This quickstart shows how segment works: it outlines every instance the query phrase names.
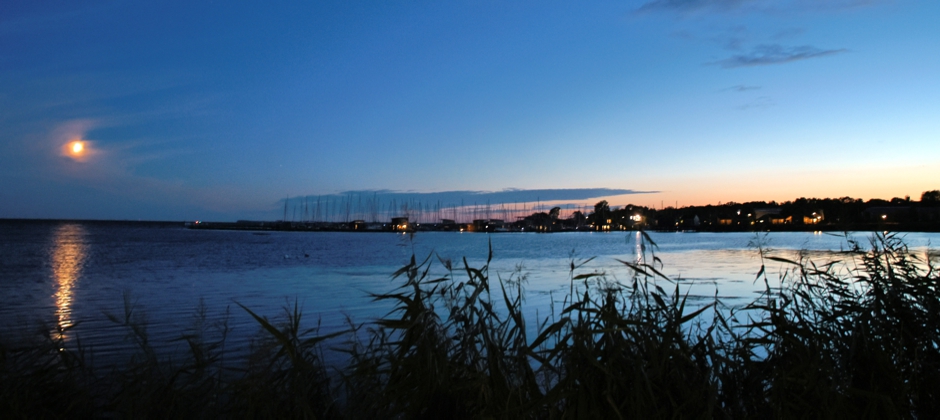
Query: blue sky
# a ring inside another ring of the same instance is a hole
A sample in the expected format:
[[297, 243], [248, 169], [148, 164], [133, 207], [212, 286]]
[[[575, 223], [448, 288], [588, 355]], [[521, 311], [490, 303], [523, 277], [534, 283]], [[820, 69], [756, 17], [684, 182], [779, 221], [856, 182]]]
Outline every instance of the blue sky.
[[[908, 0], [671, 0], [604, 2], [269, 2], [38, 2], [13, 0], [0, 5], [0, 217], [190, 220], [279, 217], [285, 197], [339, 194], [350, 191], [391, 191], [423, 193], [609, 189], [622, 194], [606, 197], [614, 204], [668, 205], [841, 196], [890, 198], [940, 189], [940, 3]], [[590, 203], [604, 197], [577, 199], [545, 192], [547, 201]], [[78, 156], [66, 146], [79, 139], [87, 148]]]

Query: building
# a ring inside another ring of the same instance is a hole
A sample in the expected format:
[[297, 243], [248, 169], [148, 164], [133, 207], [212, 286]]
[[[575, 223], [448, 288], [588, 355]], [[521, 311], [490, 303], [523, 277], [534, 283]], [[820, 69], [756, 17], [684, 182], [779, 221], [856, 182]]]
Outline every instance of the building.
[[398, 232], [405, 232], [412, 231], [412, 228], [407, 217], [395, 217], [391, 219], [391, 230]]
[[486, 232], [505, 231], [504, 221], [500, 219], [478, 219], [473, 221], [473, 230], [477, 232]]

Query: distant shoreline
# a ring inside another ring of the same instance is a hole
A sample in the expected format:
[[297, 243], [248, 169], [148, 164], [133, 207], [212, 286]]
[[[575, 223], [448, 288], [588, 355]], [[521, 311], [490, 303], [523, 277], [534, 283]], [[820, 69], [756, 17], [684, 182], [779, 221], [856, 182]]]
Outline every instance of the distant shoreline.
[[878, 232], [886, 231], [897, 232], [940, 232], [938, 226], [923, 224], [859, 223], [851, 224], [811, 225], [796, 225], [774, 226], [762, 229], [727, 226], [704, 226], [697, 229], [662, 229], [658, 228], [605, 230], [581, 229], [569, 229], [550, 231], [540, 231], [522, 228], [509, 228], [502, 230], [473, 229], [472, 224], [460, 224], [458, 228], [448, 227], [441, 224], [421, 224], [416, 228], [404, 230], [392, 230], [387, 223], [368, 223], [366, 228], [357, 229], [350, 227], [351, 223], [315, 223], [303, 224], [287, 222], [264, 222], [264, 226], [226, 222], [202, 222], [197, 225], [189, 225], [185, 227], [196, 230], [274, 231], [313, 232], [400, 233], [409, 232], [449, 232], [482, 233], [546, 233], [597, 232], [625, 232], [643, 230], [657, 232], [681, 232], [692, 233], [699, 232], [718, 233], [751, 232]]
[[810, 225], [780, 225], [758, 228], [750, 226], [700, 226], [696, 228], [685, 227], [665, 229], [657, 227], [649, 227], [645, 229], [621, 229], [600, 231], [588, 228], [544, 231], [515, 227], [509, 227], [501, 230], [489, 229], [474, 229], [472, 223], [446, 225], [439, 223], [421, 223], [412, 228], [397, 230], [389, 228], [390, 223], [372, 222], [359, 224], [339, 222], [291, 222], [275, 221], [205, 222], [140, 220], [68, 219], [44, 219], [0, 218], [0, 224], [12, 225], [19, 224], [49, 224], [76, 223], [104, 225], [137, 225], [158, 226], [162, 228], [186, 228], [196, 230], [217, 230], [267, 232], [337, 232], [378, 233], [445, 232], [488, 233], [532, 233], [601, 232], [624, 232], [642, 230], [654, 232], [714, 233], [757, 232], [916, 232], [934, 233], [940, 232], [940, 227], [932, 223], [865, 223]]

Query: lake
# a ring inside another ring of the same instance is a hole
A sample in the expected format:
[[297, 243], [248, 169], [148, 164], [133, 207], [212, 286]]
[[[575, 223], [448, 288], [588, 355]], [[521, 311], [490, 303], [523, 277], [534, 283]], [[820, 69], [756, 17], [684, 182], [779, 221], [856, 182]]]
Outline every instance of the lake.
[[[432, 274], [448, 274], [438, 259], [453, 261], [455, 278], [462, 279], [463, 257], [472, 268], [484, 266], [490, 245], [494, 256], [490, 268], [491, 278], [526, 275], [526, 316], [543, 318], [569, 291], [571, 262], [595, 257], [576, 273], [603, 272], [608, 280], [627, 281], [633, 273], [618, 260], [636, 262], [642, 253], [638, 232], [586, 233], [496, 233], [419, 232], [415, 234], [320, 232], [264, 232], [189, 230], [179, 223], [40, 221], [0, 221], [0, 334], [7, 339], [58, 326], [74, 326], [66, 335], [67, 342], [79, 342], [103, 357], [127, 349], [126, 331], [107, 316], [124, 317], [126, 299], [147, 325], [150, 337], [160, 348], [170, 350], [181, 343], [175, 340], [199, 322], [195, 312], [203, 305], [208, 323], [228, 319], [231, 346], [244, 348], [259, 328], [237, 302], [262, 315], [274, 318], [297, 300], [310, 327], [320, 322], [322, 332], [342, 330], [348, 318], [360, 323], [386, 314], [391, 307], [373, 302], [368, 293], [389, 292], [402, 282], [390, 277], [414, 255], [420, 260], [432, 255]], [[817, 263], [844, 257], [839, 251], [848, 249], [847, 237], [866, 245], [871, 234], [857, 231], [846, 236], [821, 233], [650, 233], [665, 274], [680, 284], [680, 290], [690, 293], [690, 301], [706, 302], [717, 296], [729, 305], [744, 305], [765, 287], [754, 279], [762, 263], [754, 244], [759, 241], [775, 255], [794, 259], [802, 249]], [[905, 233], [905, 241], [914, 252], [925, 252], [940, 240], [939, 233]], [[784, 263], [768, 262], [767, 271], [774, 280], [788, 268]]]

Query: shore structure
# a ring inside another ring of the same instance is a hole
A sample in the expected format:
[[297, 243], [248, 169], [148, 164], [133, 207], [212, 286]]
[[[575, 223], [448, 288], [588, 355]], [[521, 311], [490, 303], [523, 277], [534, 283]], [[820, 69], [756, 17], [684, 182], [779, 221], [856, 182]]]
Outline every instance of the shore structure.
[[529, 232], [542, 233], [565, 232], [608, 232], [645, 230], [665, 232], [671, 231], [684, 232], [804, 232], [827, 231], [834, 232], [857, 231], [934, 232], [940, 232], [940, 210], [934, 219], [923, 221], [899, 221], [889, 220], [886, 214], [874, 216], [871, 221], [854, 221], [850, 222], [826, 221], [821, 212], [799, 218], [771, 213], [756, 217], [756, 213], [744, 213], [738, 218], [703, 219], [695, 215], [688, 219], [681, 217], [674, 219], [654, 219], [651, 223], [640, 215], [617, 220], [613, 218], [603, 219], [599, 223], [579, 222], [570, 220], [542, 221], [525, 218], [509, 223], [499, 219], [478, 219], [470, 223], [458, 223], [450, 219], [444, 219], [437, 223], [414, 223], [403, 217], [397, 217], [385, 223], [357, 220], [350, 222], [314, 222], [258, 221], [217, 222], [205, 221], [184, 222], [185, 227], [192, 229], [262, 231], [290, 231], [309, 232], [318, 231], [341, 232], [375, 232], [408, 233], [425, 231], [494, 233]]
[[[766, 231], [901, 231], [940, 232], [940, 189], [923, 193], [920, 202], [906, 198], [860, 200], [849, 197], [833, 198], [801, 198], [781, 203], [760, 201], [741, 203], [729, 202], [716, 205], [659, 208], [634, 205], [613, 207], [605, 200], [596, 203], [591, 212], [589, 206], [574, 207], [567, 205], [527, 214], [524, 202], [522, 213], [514, 205], [510, 211], [502, 203], [493, 210], [489, 203], [480, 210], [477, 205], [443, 210], [441, 204], [429, 211], [415, 210], [406, 205], [402, 207], [402, 213], [388, 215], [388, 222], [380, 222], [380, 214], [371, 212], [371, 221], [351, 218], [357, 213], [345, 212], [345, 221], [331, 221], [337, 212], [326, 214], [326, 220], [316, 220], [322, 215], [318, 209], [311, 215], [305, 206], [302, 221], [287, 220], [288, 208], [285, 203], [284, 219], [278, 221], [186, 222], [186, 226], [193, 229], [207, 229], [271, 231], [336, 231], [408, 233], [418, 231], [495, 232], [531, 232], [628, 231], [632, 230], [727, 232]], [[543, 209], [540, 203], [530, 209]]]
[[502, 232], [523, 232], [527, 230], [524, 225], [513, 224], [508, 226], [501, 219], [483, 219], [475, 220], [471, 223], [457, 223], [451, 219], [444, 219], [437, 223], [411, 223], [407, 217], [396, 217], [386, 223], [372, 222], [357, 220], [350, 222], [300, 222], [278, 221], [258, 221], [240, 220], [236, 222], [221, 222], [201, 221], [185, 222], [184, 226], [191, 229], [225, 230], [266, 231], [329, 231], [409, 233], [419, 231], [485, 232], [489, 233]]

